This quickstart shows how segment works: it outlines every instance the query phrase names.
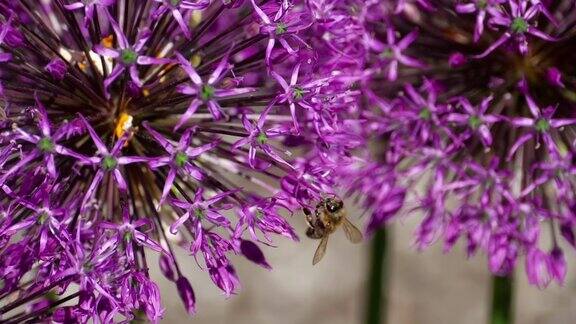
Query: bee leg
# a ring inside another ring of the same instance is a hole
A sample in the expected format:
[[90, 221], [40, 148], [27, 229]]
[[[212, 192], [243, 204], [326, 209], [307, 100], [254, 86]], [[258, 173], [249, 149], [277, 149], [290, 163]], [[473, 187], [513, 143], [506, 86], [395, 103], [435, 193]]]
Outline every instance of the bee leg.
[[325, 236], [323, 230], [317, 227], [309, 227], [306, 231], [306, 236], [312, 239], [319, 239]]
[[303, 210], [303, 211], [305, 215], [305, 219], [307, 224], [309, 228], [313, 228], [314, 220], [311, 212], [308, 208], [304, 207]]

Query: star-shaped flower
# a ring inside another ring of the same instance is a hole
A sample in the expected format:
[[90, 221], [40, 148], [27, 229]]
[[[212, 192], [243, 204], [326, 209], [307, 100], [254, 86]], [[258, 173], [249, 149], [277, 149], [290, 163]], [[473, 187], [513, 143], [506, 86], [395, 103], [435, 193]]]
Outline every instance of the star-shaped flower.
[[507, 159], [510, 160], [514, 157], [517, 150], [525, 143], [529, 140], [534, 138], [538, 144], [542, 141], [550, 152], [558, 152], [556, 142], [550, 134], [551, 132], [564, 126], [576, 124], [576, 118], [552, 118], [557, 108], [550, 105], [542, 110], [536, 104], [530, 95], [526, 93], [525, 97], [529, 110], [532, 115], [532, 118], [524, 117], [515, 117], [509, 118], [510, 122], [513, 126], [519, 127], [528, 128], [528, 131], [517, 139], [508, 152]]
[[458, 99], [459, 104], [463, 110], [464, 113], [450, 113], [446, 116], [446, 120], [453, 123], [467, 126], [467, 131], [462, 135], [467, 139], [472, 133], [477, 133], [485, 147], [489, 147], [492, 143], [492, 138], [489, 127], [501, 119], [496, 115], [486, 114], [493, 96], [488, 97], [484, 98], [478, 107], [473, 107], [469, 100], [463, 97]]
[[32, 134], [18, 127], [15, 128], [15, 138], [35, 145], [35, 148], [23, 155], [20, 161], [14, 165], [0, 177], [0, 186], [5, 183], [8, 178], [30, 162], [39, 157], [43, 157], [47, 170], [51, 177], [56, 178], [57, 174], [55, 164], [55, 157], [57, 154], [64, 155], [84, 160], [84, 156], [57, 143], [66, 138], [71, 134], [78, 130], [79, 127], [73, 122], [63, 124], [60, 128], [53, 132], [46, 110], [44, 106], [36, 95], [36, 110], [40, 135]]
[[242, 117], [242, 122], [244, 127], [248, 134], [248, 136], [235, 142], [232, 147], [233, 151], [241, 147], [249, 144], [248, 162], [251, 168], [256, 168], [256, 150], [260, 149], [271, 158], [280, 163], [285, 165], [290, 168], [294, 168], [274, 151], [278, 149], [276, 149], [269, 143], [269, 139], [274, 137], [283, 135], [281, 131], [271, 129], [267, 130], [263, 130], [264, 125], [268, 114], [273, 105], [270, 105], [259, 117], [256, 123], [250, 120], [244, 114]]
[[503, 10], [501, 6], [487, 9], [491, 16], [489, 20], [489, 25], [507, 29], [490, 47], [480, 54], [473, 57], [478, 58], [483, 58], [505, 43], [512, 39], [516, 42], [520, 53], [524, 55], [528, 52], [528, 47], [527, 34], [547, 41], [556, 41], [555, 38], [536, 28], [533, 20], [537, 17], [538, 13], [542, 12], [542, 3], [532, 4], [524, 0], [507, 0], [509, 10]]
[[308, 28], [312, 25], [312, 22], [307, 20], [304, 16], [288, 10], [291, 7], [287, 0], [283, 0], [272, 20], [260, 7], [256, 5], [255, 0], [251, 0], [254, 9], [262, 21], [261, 32], [268, 35], [268, 41], [266, 51], [266, 62], [269, 67], [270, 65], [270, 59], [272, 51], [277, 41], [284, 47], [289, 54], [293, 54], [297, 52], [287, 41], [292, 40], [303, 45], [305, 47], [311, 47], [297, 35], [297, 33]]
[[69, 4], [65, 4], [64, 7], [68, 10], [75, 11], [73, 10], [84, 9], [84, 26], [86, 27], [92, 21], [94, 14], [98, 7], [104, 8], [113, 4], [117, 1], [115, 0], [83, 0], [79, 1]]
[[277, 95], [278, 103], [287, 103], [289, 106], [294, 125], [295, 133], [299, 133], [300, 129], [297, 117], [296, 107], [297, 105], [308, 110], [313, 110], [312, 103], [309, 102], [313, 95], [318, 93], [320, 87], [326, 84], [327, 78], [314, 79], [308, 82], [301, 84], [298, 83], [299, 74], [301, 63], [297, 63], [292, 71], [289, 85], [283, 77], [273, 70], [271, 74], [282, 88], [284, 92]]
[[176, 21], [187, 39], [191, 38], [190, 30], [184, 17], [186, 13], [192, 10], [203, 10], [209, 5], [211, 1], [209, 0], [190, 1], [184, 0], [155, 0], [155, 2], [161, 3], [157, 10], [153, 12], [153, 17], [161, 17], [165, 12], [170, 11], [173, 17]]
[[488, 8], [498, 5], [504, 2], [504, 0], [473, 0], [469, 3], [462, 3], [456, 5], [456, 12], [461, 13], [476, 13], [476, 21], [474, 33], [474, 42], [478, 41], [484, 30], [485, 21], [487, 13]]
[[235, 193], [235, 191], [229, 191], [217, 194], [207, 199], [204, 196], [204, 191], [200, 186], [195, 193], [193, 201], [189, 201], [177, 199], [170, 200], [170, 204], [187, 211], [179, 217], [177, 221], [170, 226], [170, 232], [174, 234], [178, 231], [178, 228], [184, 224], [188, 219], [192, 222], [193, 228], [197, 228], [196, 233], [197, 233], [191, 249], [193, 253], [197, 252], [199, 249], [203, 239], [202, 234], [202, 225], [201, 221], [204, 219], [215, 225], [225, 227], [229, 227], [231, 223], [227, 218], [220, 213], [221, 210], [228, 209], [229, 206], [225, 204], [220, 206], [216, 206], [217, 203]]
[[90, 185], [86, 191], [83, 200], [81, 204], [81, 208], [85, 208], [88, 201], [93, 195], [105, 174], [112, 173], [118, 188], [123, 191], [126, 190], [127, 186], [119, 167], [128, 164], [142, 162], [148, 162], [150, 159], [146, 157], [137, 157], [121, 156], [121, 151], [130, 137], [127, 131], [121, 138], [117, 140], [112, 149], [110, 151], [86, 119], [81, 116], [89, 133], [97, 149], [96, 155], [92, 157], [84, 157], [79, 160], [82, 165], [93, 165], [99, 169], [94, 176]]
[[255, 91], [253, 88], [235, 88], [231, 89], [217, 88], [222, 78], [229, 70], [228, 62], [229, 52], [227, 52], [213, 71], [205, 83], [198, 73], [186, 58], [179, 53], [175, 53], [180, 65], [187, 74], [192, 82], [192, 85], [185, 85], [179, 86], [178, 91], [183, 94], [195, 96], [185, 112], [180, 118], [174, 129], [179, 129], [196, 111], [202, 104], [206, 104], [214, 119], [219, 120], [223, 115], [218, 100], [223, 98]]
[[397, 79], [398, 67], [399, 63], [409, 67], [422, 68], [426, 67], [424, 63], [414, 58], [408, 56], [402, 53], [417, 39], [418, 35], [418, 31], [413, 31], [408, 34], [398, 41], [396, 38], [396, 32], [391, 26], [386, 29], [387, 34], [386, 43], [383, 43], [378, 40], [366, 35], [364, 38], [369, 48], [378, 52], [379, 60], [378, 65], [382, 66], [387, 72], [387, 76], [388, 80], [393, 81]]
[[124, 207], [122, 213], [122, 223], [103, 222], [99, 223], [102, 228], [115, 231], [117, 238], [117, 242], [124, 242], [125, 252], [129, 262], [134, 262], [135, 258], [132, 242], [144, 247], [150, 248], [152, 251], [167, 253], [159, 244], [146, 235], [143, 231], [138, 229], [139, 228], [152, 225], [149, 219], [142, 218], [134, 220], [130, 218], [128, 208]]
[[190, 147], [192, 139], [192, 129], [185, 130], [178, 143], [174, 144], [160, 133], [155, 130], [146, 122], [142, 125], [162, 147], [169, 155], [151, 159], [148, 164], [153, 168], [157, 168], [168, 165], [170, 169], [166, 177], [161, 198], [158, 204], [158, 208], [160, 207], [169, 193], [176, 176], [179, 171], [191, 176], [198, 181], [204, 180], [204, 176], [201, 170], [193, 163], [193, 159], [218, 146], [219, 141], [217, 141], [194, 148]]
[[150, 36], [149, 31], [144, 31], [139, 34], [137, 40], [134, 45], [130, 45], [126, 36], [116, 21], [112, 18], [110, 14], [106, 11], [115, 34], [118, 44], [118, 49], [109, 48], [100, 44], [94, 45], [93, 51], [103, 56], [113, 58], [118, 60], [111, 72], [104, 81], [104, 85], [107, 92], [112, 83], [128, 68], [131, 79], [138, 87], [142, 87], [143, 83], [139, 76], [138, 65], [158, 65], [170, 63], [173, 60], [166, 58], [159, 58], [147, 56], [141, 54]]

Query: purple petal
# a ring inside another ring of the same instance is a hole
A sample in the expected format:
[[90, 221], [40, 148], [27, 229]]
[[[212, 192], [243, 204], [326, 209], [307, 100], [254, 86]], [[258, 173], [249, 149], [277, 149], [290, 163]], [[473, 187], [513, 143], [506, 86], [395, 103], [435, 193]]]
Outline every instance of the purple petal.
[[188, 220], [190, 216], [189, 212], [187, 212], [181, 216], [180, 217], [177, 221], [172, 224], [171, 224], [169, 229], [172, 234], [176, 234], [178, 230], [178, 229], [184, 222]]
[[95, 175], [92, 181], [85, 194], [81, 204], [81, 208], [84, 209], [84, 208], [88, 202], [92, 197], [97, 188], [97, 187], [100, 183], [101, 182], [104, 175], [104, 171], [100, 170], [95, 174]]
[[202, 80], [196, 71], [192, 66], [189, 61], [180, 54], [181, 53], [176, 52], [175, 54], [180, 64], [180, 65], [188, 75], [192, 81], [195, 85], [200, 86], [202, 85]]
[[166, 138], [151, 127], [147, 121], [146, 121], [142, 123], [143, 126], [152, 136], [167, 152], [172, 153], [173, 153], [173, 146]]
[[262, 21], [266, 24], [271, 24], [270, 18], [263, 12], [261, 8], [256, 5], [255, 0], [251, 0], [252, 5], [255, 11]]
[[203, 145], [199, 147], [186, 149], [186, 155], [192, 158], [199, 156], [204, 153], [215, 148], [220, 144], [220, 140], [218, 140], [211, 143]]
[[222, 116], [221, 108], [217, 101], [213, 100], [211, 100], [207, 102], [208, 109], [212, 115], [215, 120], [219, 120], [223, 117]]
[[240, 246], [240, 250], [243, 255], [249, 260], [261, 266], [266, 269], [271, 270], [271, 266], [267, 262], [264, 255], [260, 249], [256, 244], [251, 241], [245, 240], [241, 240]]
[[477, 55], [474, 55], [473, 58], [480, 59], [481, 59], [487, 56], [504, 43], [510, 39], [511, 35], [510, 33], [506, 32], [496, 41], [482, 53]]
[[169, 280], [174, 282], [176, 281], [176, 277], [175, 275], [173, 262], [171, 257], [165, 254], [161, 254], [159, 260], [159, 266], [164, 276]]
[[165, 180], [165, 184], [164, 184], [161, 198], [158, 204], [158, 208], [162, 205], [165, 199], [168, 195], [172, 187], [172, 185], [176, 176], [176, 171], [174, 168], [170, 168], [170, 170]]
[[98, 44], [93, 47], [93, 51], [100, 55], [107, 57], [114, 58], [118, 58], [120, 55], [119, 51], [115, 49], [108, 48], [99, 44]]
[[190, 104], [186, 111], [180, 118], [178, 122], [175, 126], [174, 129], [175, 131], [179, 129], [182, 125], [190, 119], [190, 118], [196, 111], [202, 102], [198, 99], [194, 99]]
[[196, 312], [195, 307], [195, 295], [192, 287], [189, 282], [185, 277], [181, 276], [176, 282], [178, 292], [180, 297], [183, 302], [187, 312], [191, 315]]
[[65, 4], [64, 7], [68, 10], [75, 10], [86, 7], [85, 6], [84, 3], [80, 2], [74, 2], [76, 3], [69, 4]]
[[230, 53], [231, 47], [225, 54], [221, 60], [220, 61], [216, 68], [211, 74], [208, 80], [208, 84], [211, 85], [215, 84], [220, 78], [221, 77], [224, 70], [228, 65], [228, 58]]
[[119, 190], [124, 191], [127, 189], [127, 185], [125, 180], [122, 175], [121, 171], [118, 169], [114, 169], [113, 173]]
[[172, 62], [172, 60], [168, 58], [156, 58], [145, 56], [139, 56], [137, 60], [137, 64], [142, 65], [159, 65], [168, 64]]

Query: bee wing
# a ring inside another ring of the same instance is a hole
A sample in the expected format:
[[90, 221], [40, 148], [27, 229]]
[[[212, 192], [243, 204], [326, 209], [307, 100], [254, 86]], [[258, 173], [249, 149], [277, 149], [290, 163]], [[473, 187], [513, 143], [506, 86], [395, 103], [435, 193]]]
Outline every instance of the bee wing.
[[321, 239], [321, 240], [318, 246], [314, 255], [313, 261], [313, 265], [316, 265], [319, 261], [320, 263], [321, 259], [325, 256], [328, 240], [328, 234]]
[[349, 241], [353, 243], [358, 243], [362, 241], [363, 237], [363, 236], [360, 230], [347, 219], [345, 217], [343, 220], [343, 229]]

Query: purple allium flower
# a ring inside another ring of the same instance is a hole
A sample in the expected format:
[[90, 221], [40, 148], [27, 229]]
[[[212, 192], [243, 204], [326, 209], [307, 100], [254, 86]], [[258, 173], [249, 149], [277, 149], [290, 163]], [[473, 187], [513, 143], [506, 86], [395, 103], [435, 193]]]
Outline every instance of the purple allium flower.
[[173, 17], [177, 22], [183, 33], [188, 40], [191, 36], [189, 27], [185, 20], [189, 12], [195, 10], [202, 10], [206, 8], [210, 5], [210, 0], [186, 1], [188, 0], [155, 0], [156, 2], [160, 2], [161, 4], [153, 14], [154, 17], [162, 17], [167, 11], [171, 12]]
[[[292, 146], [335, 139], [333, 124], [338, 119], [337, 110], [352, 102], [347, 88], [331, 83], [335, 74], [318, 59], [328, 42], [308, 43], [318, 25], [306, 1], [269, 1], [68, 0], [56, 1], [27, 0], [0, 2], [0, 199], [0, 322], [95, 322], [130, 321], [142, 315], [156, 323], [164, 316], [157, 284], [150, 279], [145, 251], [158, 254], [160, 271], [174, 284], [188, 313], [195, 313], [196, 294], [174, 256], [174, 248], [186, 247], [218, 288], [227, 296], [237, 293], [241, 283], [229, 257], [235, 253], [264, 268], [271, 268], [259, 246], [270, 245], [275, 234], [297, 241], [298, 237], [284, 217], [312, 204], [334, 185], [332, 175], [324, 173], [320, 161], [296, 158], [289, 150]], [[558, 274], [562, 272], [560, 262], [555, 263]]]
[[[497, 48], [501, 46], [511, 39], [517, 44], [519, 52], [523, 55], [527, 54], [528, 48], [527, 35], [549, 41], [555, 40], [555, 38], [547, 34], [534, 26], [534, 22], [539, 13], [543, 13], [544, 6], [541, 2], [534, 3], [533, 1], [519, 0], [508, 0], [496, 8], [488, 8], [490, 16], [488, 23], [492, 28], [505, 30], [503, 34], [486, 49], [483, 53], [476, 56], [478, 58], [484, 57], [491, 53]], [[508, 4], [508, 8], [504, 9], [504, 4]]]
[[[296, 34], [301, 31], [306, 29], [312, 25], [311, 19], [301, 12], [294, 10], [290, 10], [292, 5], [288, 0], [283, 0], [277, 4], [270, 2], [266, 8], [262, 8], [257, 5], [255, 0], [251, 0], [253, 6], [256, 13], [263, 23], [260, 29], [261, 33], [268, 35], [268, 42], [266, 50], [266, 63], [269, 64], [273, 49], [277, 40], [288, 53], [293, 54], [297, 52], [289, 42], [290, 41], [308, 48], [309, 46], [303, 39]], [[270, 18], [266, 11], [274, 10], [276, 11], [272, 16], [275, 18]]]
[[[322, 17], [309, 44], [324, 43], [322, 57], [330, 63], [320, 67], [332, 70], [331, 89], [346, 89], [348, 103], [345, 108], [326, 99], [326, 109], [337, 115], [329, 127], [323, 127], [322, 140], [311, 143], [306, 167], [322, 174], [331, 174], [373, 213], [366, 229], [369, 233], [401, 214], [417, 211], [422, 220], [415, 233], [417, 248], [423, 248], [442, 239], [448, 251], [461, 239], [465, 241], [469, 256], [479, 251], [486, 253], [490, 270], [502, 275], [513, 269], [523, 255], [529, 281], [542, 288], [552, 280], [562, 283], [566, 272], [562, 238], [574, 248], [576, 163], [575, 111], [574, 74], [570, 58], [573, 48], [576, 3], [572, 1], [493, 0], [483, 1], [352, 1], [310, 0], [313, 16]], [[343, 37], [332, 26], [338, 25], [336, 21], [347, 21], [346, 30], [352, 37]], [[419, 64], [408, 64], [399, 58], [406, 58]]]
[[[3, 24], [0, 30], [0, 45], [4, 44], [6, 42], [5, 40], [11, 28], [11, 24], [13, 20], [13, 16], [10, 16], [7, 21]], [[12, 53], [2, 52], [0, 54], [0, 63], [10, 61], [12, 57]]]
[[67, 67], [66, 63], [61, 59], [59, 58], [55, 58], [49, 62], [45, 67], [46, 71], [48, 71], [53, 78], [60, 81], [63, 80], [68, 67]]
[[417, 31], [413, 31], [398, 41], [396, 39], [395, 30], [389, 26], [386, 31], [386, 44], [374, 39], [367, 38], [366, 42], [372, 50], [376, 51], [381, 61], [382, 66], [387, 73], [388, 79], [392, 81], [396, 80], [397, 76], [398, 65], [401, 63], [407, 66], [418, 68], [424, 68], [423, 64], [417, 60], [404, 55], [402, 53], [417, 37], [418, 33]]
[[114, 4], [116, 0], [82, 0], [80, 1], [74, 2], [67, 4], [63, 5], [65, 9], [73, 11], [76, 10], [80, 10], [80, 9], [84, 10], [84, 23], [87, 27], [91, 21], [96, 13], [99, 7], [106, 7]]
[[178, 91], [182, 94], [196, 97], [191, 102], [186, 111], [175, 126], [175, 130], [179, 129], [184, 123], [186, 123], [203, 103], [207, 106], [214, 119], [219, 119], [223, 117], [222, 107], [219, 105], [218, 100], [234, 96], [248, 93], [256, 90], [252, 88], [234, 88], [230, 89], [222, 88], [215, 88], [216, 84], [221, 83], [223, 76], [232, 70], [228, 65], [229, 52], [226, 52], [215, 69], [210, 75], [207, 81], [203, 82], [201, 77], [190, 63], [180, 53], [176, 53], [180, 66], [185, 71], [192, 82], [193, 86], [185, 85], [179, 86]]
[[171, 60], [167, 58], [158, 58], [142, 55], [140, 53], [144, 48], [151, 35], [150, 30], [144, 30], [137, 35], [133, 45], [131, 45], [123, 31], [113, 17], [108, 13], [108, 20], [114, 31], [118, 47], [117, 49], [109, 48], [100, 44], [95, 45], [93, 49], [96, 53], [104, 57], [115, 59], [117, 61], [109, 75], [104, 81], [104, 85], [106, 90], [128, 68], [131, 80], [138, 88], [142, 87], [143, 83], [139, 76], [138, 69], [138, 65], [161, 65], [169, 63]]

